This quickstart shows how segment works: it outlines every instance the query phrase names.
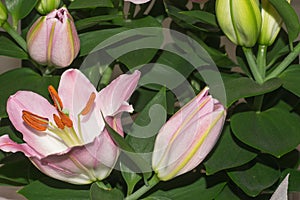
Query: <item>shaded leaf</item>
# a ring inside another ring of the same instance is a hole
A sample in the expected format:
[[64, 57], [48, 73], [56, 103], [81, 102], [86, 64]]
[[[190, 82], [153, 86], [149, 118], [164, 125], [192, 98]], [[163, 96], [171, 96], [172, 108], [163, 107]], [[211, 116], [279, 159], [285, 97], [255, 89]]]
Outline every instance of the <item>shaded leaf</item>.
[[236, 171], [232, 171], [227, 173], [231, 180], [248, 195], [252, 197], [255, 197], [265, 189], [273, 185], [278, 179], [280, 175], [279, 171], [271, 167], [258, 162], [255, 165], [248, 169], [244, 170]]
[[300, 70], [300, 65], [292, 65], [286, 69], [280, 76], [283, 82], [283, 87], [299, 97], [300, 97], [300, 88], [298, 84], [299, 84]]
[[233, 132], [237, 138], [246, 144], [250, 146], [260, 150], [263, 152], [269, 153], [277, 157], [280, 157], [296, 148], [300, 142], [300, 136], [299, 132], [300, 128], [300, 119], [298, 115], [294, 113], [292, 113], [288, 110], [282, 108], [274, 107], [262, 112], [256, 112], [252, 111], [234, 114], [231, 119], [231, 125]]
[[[247, 150], [238, 144], [231, 134], [230, 127], [228, 124], [224, 129], [223, 127], [223, 132], [215, 149], [212, 153], [212, 154], [204, 164], [206, 169], [206, 173], [209, 175], [213, 174], [221, 170], [235, 167], [240, 166], [248, 162], [256, 157], [256, 154]], [[219, 161], [222, 160], [222, 162]]]
[[27, 53], [22, 50], [18, 45], [9, 39], [4, 36], [0, 36], [0, 55], [11, 57], [17, 58], [20, 59], [28, 59], [28, 57]]
[[72, 1], [68, 8], [71, 9], [80, 9], [87, 8], [104, 7], [113, 7], [113, 5], [111, 1], [112, 0], [88, 0], [90, 1], [82, 0], [76, 0]]
[[99, 187], [98, 187], [96, 183], [93, 183], [90, 190], [90, 199], [93, 200], [123, 200], [123, 193], [118, 189], [114, 188], [111, 190], [106, 190]]
[[35, 72], [28, 68], [19, 68], [7, 72], [0, 75], [0, 95], [1, 93], [0, 100], [0, 117], [7, 117], [6, 110], [6, 103], [9, 96], [14, 94], [15, 93], [20, 90], [27, 90], [35, 92], [43, 96], [48, 99], [49, 99], [48, 89], [47, 89], [49, 85], [54, 85], [52, 86], [57, 87], [60, 77], [58, 76], [41, 76]]

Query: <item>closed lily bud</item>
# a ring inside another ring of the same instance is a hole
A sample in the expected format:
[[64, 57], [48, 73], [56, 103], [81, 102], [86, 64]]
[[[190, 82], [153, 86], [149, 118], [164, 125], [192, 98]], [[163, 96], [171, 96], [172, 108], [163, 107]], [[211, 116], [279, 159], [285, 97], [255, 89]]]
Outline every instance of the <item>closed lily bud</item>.
[[7, 17], [8, 19], [7, 11], [6, 7], [3, 5], [1, 1], [0, 2], [0, 28], [2, 26], [5, 21], [6, 23]]
[[[261, 0], [261, 4], [262, 25], [260, 35], [258, 40], [259, 44], [268, 46], [272, 45], [278, 34], [280, 30], [282, 23], [282, 19], [274, 7], [269, 2], [269, 0]], [[286, 0], [289, 2], [290, 4], [290, 0]]]
[[29, 53], [32, 59], [39, 63], [39, 64], [57, 67], [57, 68], [61, 68], [69, 66], [77, 55], [80, 49], [80, 43], [78, 35], [72, 17], [66, 8], [62, 6], [62, 8], [53, 11], [47, 15], [41, 17], [34, 23], [30, 29], [27, 34], [27, 44]]
[[225, 120], [226, 112], [224, 106], [214, 99], [208, 93], [208, 88], [206, 88], [186, 105], [182, 108], [166, 122], [159, 132], [156, 139], [152, 159], [152, 167], [160, 180], [166, 181], [185, 173], [193, 169], [201, 163], [214, 146], [218, 139]]
[[58, 8], [60, 4], [60, 0], [40, 0], [36, 6], [36, 8], [40, 14], [44, 15], [49, 13], [54, 10]]
[[250, 47], [254, 46], [257, 41], [260, 32], [261, 26], [261, 17], [258, 0], [216, 0], [216, 16], [219, 24], [222, 30], [229, 39], [234, 43], [241, 46], [246, 47]]

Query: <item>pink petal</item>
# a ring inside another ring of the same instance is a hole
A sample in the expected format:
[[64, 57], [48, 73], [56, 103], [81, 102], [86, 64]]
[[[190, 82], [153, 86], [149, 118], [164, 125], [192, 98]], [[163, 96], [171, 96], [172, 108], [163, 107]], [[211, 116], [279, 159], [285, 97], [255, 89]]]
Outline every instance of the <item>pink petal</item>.
[[[168, 145], [170, 145], [170, 140], [171, 142], [172, 138], [177, 137], [178, 130], [181, 130], [185, 124], [184, 124], [186, 120], [198, 119], [203, 116], [212, 111], [214, 106], [212, 97], [207, 95], [208, 88], [206, 88], [200, 93], [192, 100], [173, 115], [163, 127], [162, 127], [157, 136], [155, 144], [158, 148], [161, 148], [161, 151], [164, 152], [163, 148], [167, 148]], [[153, 160], [157, 160], [156, 161], [160, 160], [163, 155], [162, 153], [160, 154], [158, 153], [154, 155]], [[193, 112], [199, 110], [196, 114]], [[192, 115], [194, 113], [194, 117]]]
[[59, 20], [56, 20], [55, 28], [52, 42], [51, 57], [51, 64], [52, 62], [55, 66], [64, 67], [69, 66], [77, 55], [79, 51], [79, 39], [76, 31], [73, 24], [69, 19], [65, 18], [65, 20], [62, 24]]
[[40, 17], [33, 25], [28, 32], [27, 37], [27, 45], [30, 56], [36, 61], [41, 64], [47, 64], [47, 55], [48, 39], [49, 41], [48, 34], [48, 28], [46, 23], [46, 17]]
[[56, 113], [56, 109], [43, 97], [35, 93], [28, 91], [19, 91], [14, 95], [9, 98], [7, 104], [7, 112], [10, 120], [14, 126], [18, 131], [22, 133], [24, 141], [32, 148], [44, 156], [66, 150], [67, 148], [61, 141], [57, 139], [57, 137], [49, 132], [43, 132], [37, 131], [25, 124], [22, 118], [22, 111], [25, 110], [42, 117], [46, 117], [53, 122], [52, 117], [53, 114]]
[[[77, 133], [79, 133], [78, 126], [77, 127], [78, 116], [85, 107], [88, 101], [91, 94], [93, 93], [97, 94], [97, 92], [93, 85], [90, 82], [79, 70], [75, 69], [71, 69], [64, 72], [61, 77], [60, 83], [58, 89], [58, 93], [63, 103], [64, 109], [68, 110], [70, 117], [73, 121], [74, 127]], [[96, 136], [100, 134], [104, 127], [104, 123], [101, 115], [99, 110], [96, 109], [96, 105], [94, 104], [91, 110], [88, 114], [84, 116], [80, 116], [81, 126], [81, 130], [83, 138], [85, 143], [89, 143], [93, 141]]]
[[[179, 165], [186, 163], [173, 175], [176, 176], [185, 173], [191, 170], [201, 163], [214, 146], [219, 136], [224, 123], [225, 118], [225, 114], [224, 110], [218, 110], [200, 118], [199, 118], [192, 123], [186, 126], [169, 146], [160, 153], [164, 153], [164, 157], [160, 158], [162, 159], [157, 165], [159, 173], [159, 177], [164, 181], [164, 178], [169, 179], [170, 174], [174, 173], [174, 170], [177, 170]], [[155, 166], [158, 161], [153, 160]], [[213, 128], [210, 131], [209, 128]], [[153, 153], [157, 155], [157, 152]]]
[[114, 116], [123, 111], [132, 112], [133, 108], [126, 102], [130, 97], [134, 91], [137, 86], [138, 81], [140, 77], [140, 73], [139, 71], [135, 71], [132, 75], [124, 74], [120, 76], [116, 79], [112, 81], [109, 85], [100, 91], [97, 101], [104, 116]]
[[94, 142], [80, 147], [73, 147], [68, 153], [62, 154], [51, 155], [41, 160], [34, 158], [31, 159], [40, 170], [44, 173], [54, 178], [71, 183], [76, 184], [88, 184], [94, 181], [98, 180], [102, 180], [108, 176], [112, 170], [117, 160], [119, 154], [119, 150], [111, 140], [107, 132], [101, 134], [96, 138]]
[[11, 140], [8, 135], [4, 135], [0, 137], [0, 149], [6, 152], [14, 152], [12, 153], [18, 152], [22, 152], [28, 157], [35, 157], [40, 158], [41, 156], [41, 155], [25, 143], [21, 144], [19, 144]]

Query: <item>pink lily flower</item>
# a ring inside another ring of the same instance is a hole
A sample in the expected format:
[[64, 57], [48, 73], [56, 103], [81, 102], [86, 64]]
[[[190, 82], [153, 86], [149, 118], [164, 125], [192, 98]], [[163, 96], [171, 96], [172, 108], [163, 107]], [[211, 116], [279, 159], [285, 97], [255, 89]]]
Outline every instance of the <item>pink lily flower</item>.
[[125, 0], [123, 1], [128, 1], [133, 3], [136, 4], [143, 4], [148, 2], [152, 0]]
[[67, 182], [75, 184], [88, 184], [94, 181], [106, 178], [112, 170], [118, 158], [119, 150], [107, 132], [101, 112], [108, 122], [119, 134], [123, 136], [120, 117], [122, 112], [133, 112], [132, 106], [128, 105], [127, 101], [135, 89], [141, 73], [137, 71], [130, 75], [122, 75], [113, 81], [105, 88], [98, 93], [94, 87], [84, 75], [79, 70], [71, 69], [66, 71], [62, 74], [60, 83], [58, 88], [58, 92], [51, 86], [49, 86], [49, 92], [53, 100], [54, 106], [43, 97], [35, 93], [28, 91], [20, 91], [10, 97], [7, 103], [7, 111], [10, 120], [17, 130], [23, 134], [23, 140], [27, 143], [19, 144], [15, 143], [6, 135], [0, 137], [0, 149], [9, 152], [15, 152], [19, 151], [24, 153], [40, 171], [54, 178]]
[[34, 23], [30, 29], [27, 34], [27, 44], [29, 53], [32, 59], [39, 63], [43, 65], [55, 66], [56, 67], [61, 68], [69, 66], [77, 55], [80, 49], [80, 43], [76, 28], [72, 17], [66, 8], [62, 6], [62, 8], [53, 11], [46, 16], [42, 16]]
[[157, 136], [152, 157], [152, 167], [160, 180], [166, 181], [185, 173], [193, 169], [201, 163], [214, 146], [218, 139], [225, 121], [226, 113], [224, 106], [214, 99], [208, 93], [208, 89], [207, 87], [186, 105], [170, 118], [160, 130]]

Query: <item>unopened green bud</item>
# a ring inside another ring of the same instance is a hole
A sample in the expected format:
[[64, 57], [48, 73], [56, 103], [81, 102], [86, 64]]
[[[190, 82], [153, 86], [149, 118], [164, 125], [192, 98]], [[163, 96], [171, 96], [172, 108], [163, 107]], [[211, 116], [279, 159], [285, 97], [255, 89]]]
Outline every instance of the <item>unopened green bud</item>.
[[[278, 34], [280, 30], [282, 23], [282, 19], [276, 10], [269, 2], [269, 0], [262, 0], [261, 3], [261, 7], [262, 23], [261, 32], [258, 40], [259, 44], [268, 46], [272, 45]], [[290, 4], [290, 0], [286, 0], [289, 2]]]
[[0, 2], [0, 28], [2, 26], [5, 21], [6, 23], [7, 17], [8, 19], [7, 11], [6, 7], [3, 5], [1, 1]]
[[216, 14], [218, 22], [222, 30], [229, 39], [234, 43], [238, 45], [246, 47], [250, 47], [254, 46], [257, 41], [260, 32], [261, 26], [261, 15], [259, 7], [259, 2], [256, 0], [216, 0]]
[[36, 8], [40, 14], [45, 15], [58, 8], [60, 4], [60, 0], [40, 0], [36, 6]]

